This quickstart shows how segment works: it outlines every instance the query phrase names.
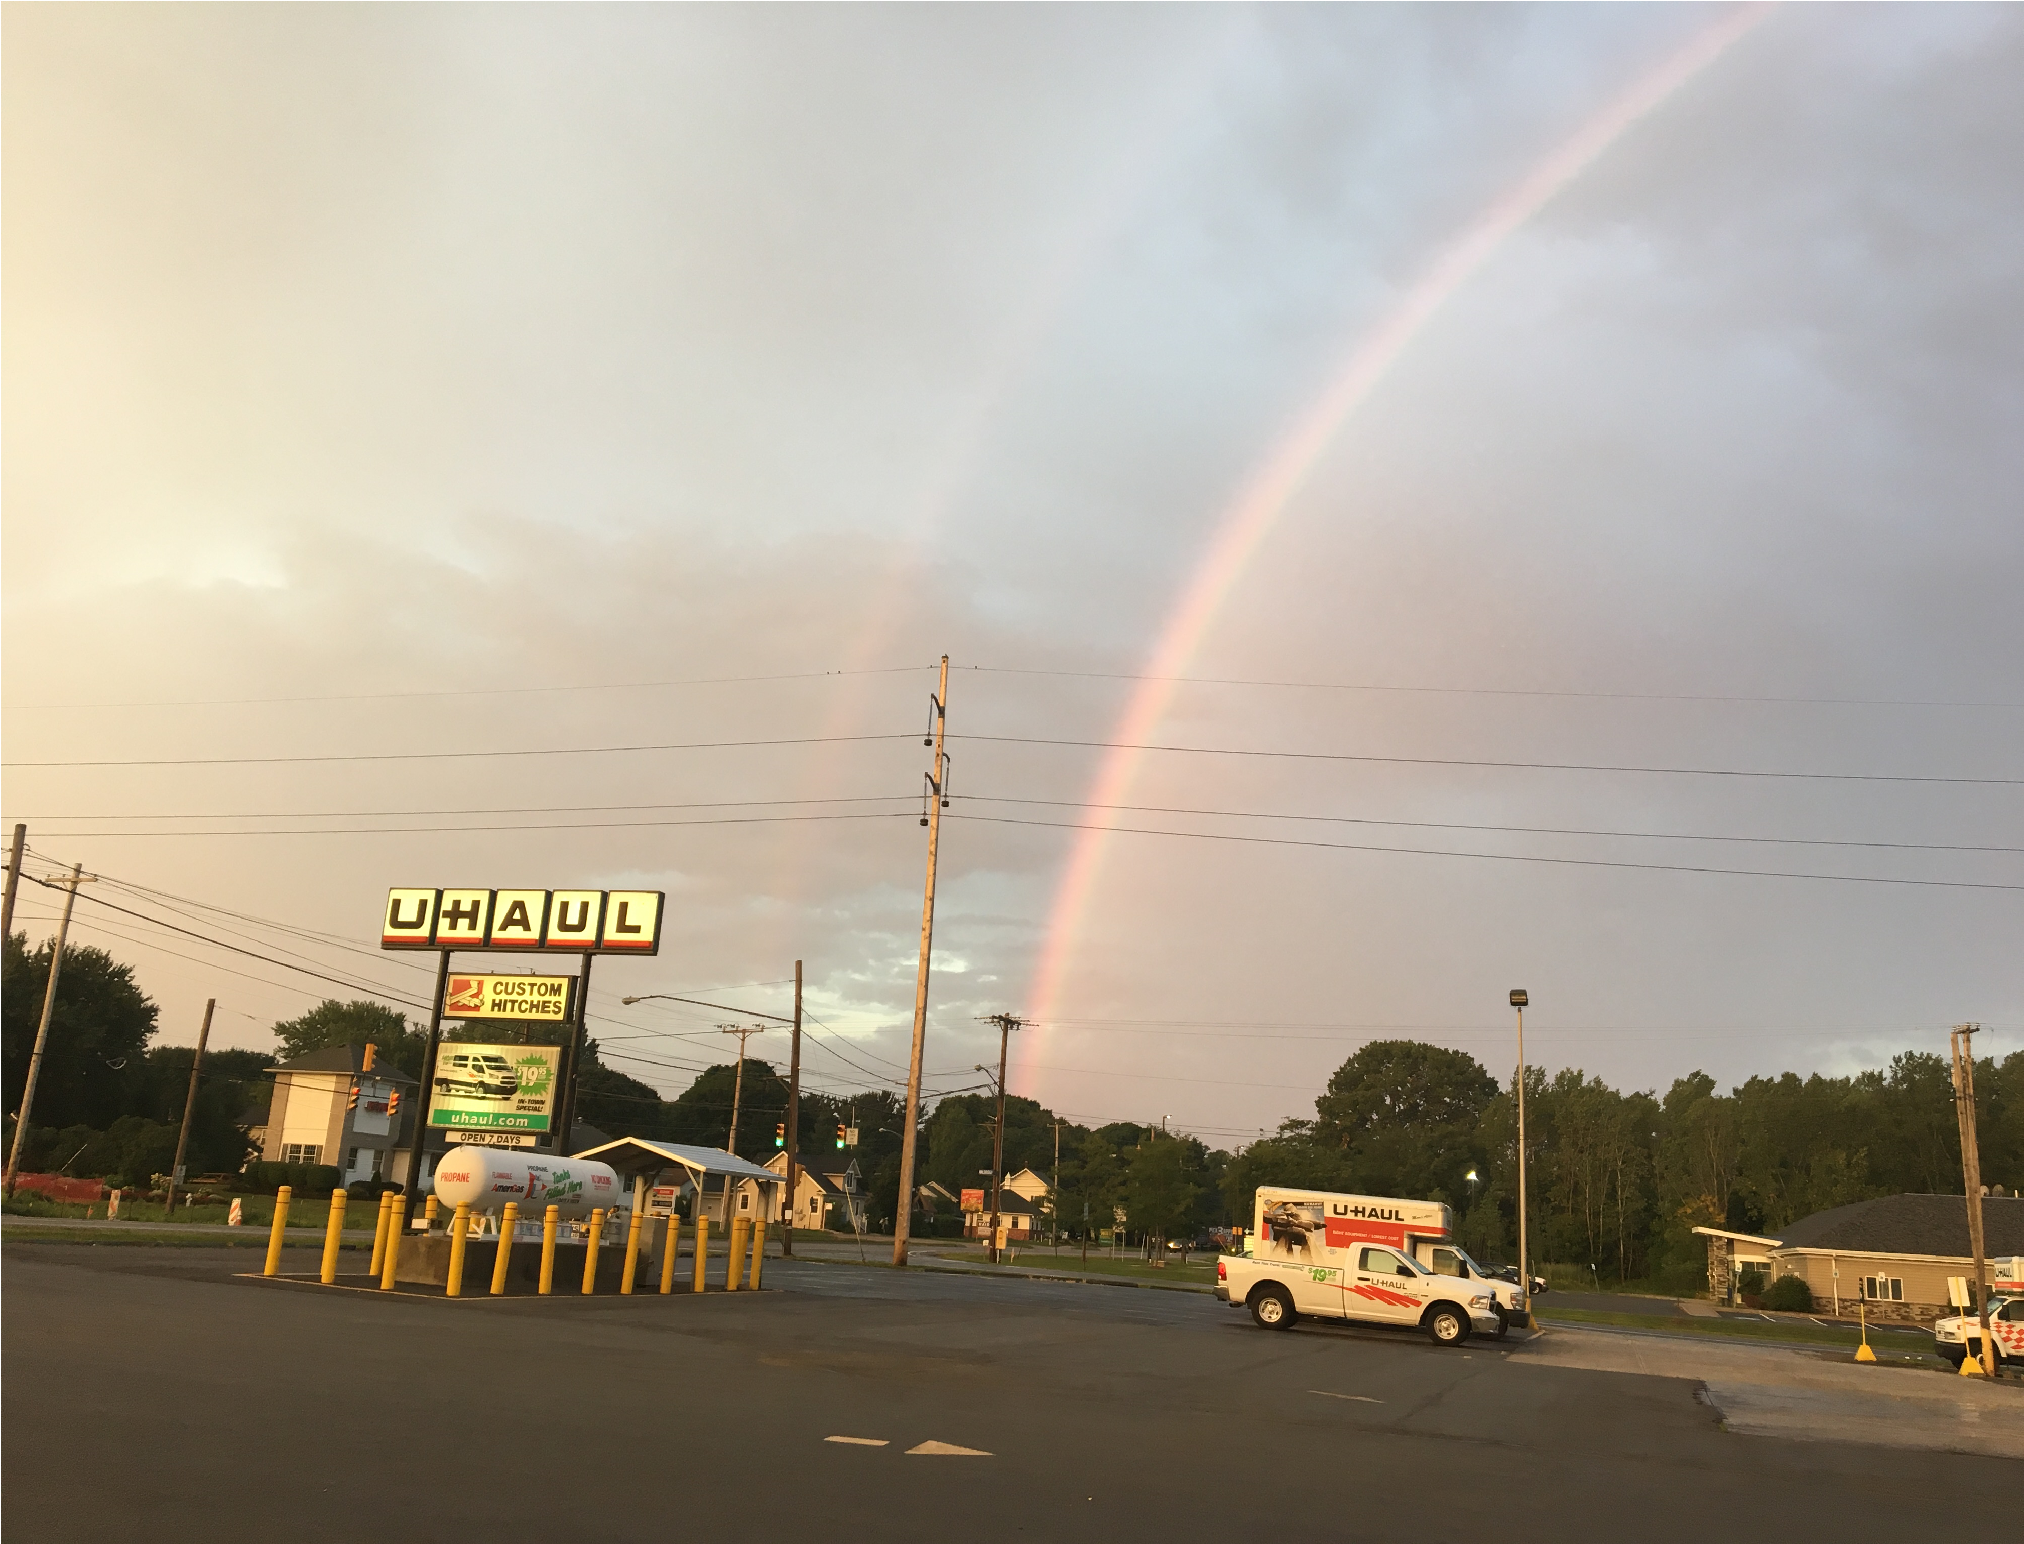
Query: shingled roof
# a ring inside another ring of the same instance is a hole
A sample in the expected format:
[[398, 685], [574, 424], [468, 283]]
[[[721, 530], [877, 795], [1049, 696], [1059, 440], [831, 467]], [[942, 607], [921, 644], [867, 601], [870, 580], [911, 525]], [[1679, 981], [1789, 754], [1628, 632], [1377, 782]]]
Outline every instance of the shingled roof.
[[[1957, 1195], [1902, 1194], [1863, 1201], [1813, 1214], [1780, 1230], [1781, 1247], [1871, 1253], [1922, 1255], [1966, 1259], [1971, 1252], [1965, 1197]], [[2024, 1255], [2024, 1197], [1985, 1197], [1983, 1203], [1985, 1254], [1989, 1257]]]

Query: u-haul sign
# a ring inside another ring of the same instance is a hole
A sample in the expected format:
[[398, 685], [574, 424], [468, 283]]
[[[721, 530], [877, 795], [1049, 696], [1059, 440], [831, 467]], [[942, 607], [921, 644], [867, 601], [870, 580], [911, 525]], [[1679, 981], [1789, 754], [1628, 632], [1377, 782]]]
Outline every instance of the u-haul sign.
[[658, 952], [665, 892], [580, 890], [576, 891], [391, 888], [382, 924], [382, 947], [387, 949], [490, 950], [654, 955]]

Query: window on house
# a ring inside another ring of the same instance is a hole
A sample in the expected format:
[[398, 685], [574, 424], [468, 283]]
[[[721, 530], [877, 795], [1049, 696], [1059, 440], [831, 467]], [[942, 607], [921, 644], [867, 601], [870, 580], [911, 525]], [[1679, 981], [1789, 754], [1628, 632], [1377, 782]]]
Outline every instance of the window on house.
[[748, 1210], [750, 1205], [750, 1197], [749, 1193], [742, 1193], [739, 1199], [739, 1208], [741, 1211]]
[[349, 1149], [345, 1166], [347, 1172], [353, 1171], [357, 1168], [360, 1149], [354, 1146]]
[[312, 1165], [320, 1164], [322, 1160], [322, 1149], [320, 1144], [284, 1144], [282, 1152], [282, 1161], [287, 1164]]
[[1901, 1278], [1891, 1278], [1879, 1276], [1867, 1276], [1862, 1278], [1862, 1295], [1870, 1301], [1903, 1301], [1903, 1282]]

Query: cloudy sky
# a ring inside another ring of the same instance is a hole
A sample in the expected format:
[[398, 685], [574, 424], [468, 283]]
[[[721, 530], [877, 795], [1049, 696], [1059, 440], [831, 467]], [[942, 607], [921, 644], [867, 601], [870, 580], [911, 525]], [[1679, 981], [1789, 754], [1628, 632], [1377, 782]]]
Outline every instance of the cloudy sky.
[[[2024, 1045], [2024, 182], [2024, 19], [2013, 8], [1437, 7], [98, 7], [4, 10], [5, 810], [41, 857], [102, 873], [77, 935], [134, 960], [176, 1043], [217, 995], [221, 1043], [265, 1047], [267, 1025], [341, 989], [296, 965], [412, 1000], [428, 976], [369, 947], [388, 885], [649, 886], [670, 894], [663, 954], [598, 968], [594, 1026], [617, 1064], [673, 1092], [723, 1047], [715, 1011], [618, 1006], [619, 993], [672, 992], [782, 1013], [794, 959], [807, 961], [814, 1085], [851, 1088], [904, 1070], [923, 876], [921, 735], [937, 657], [949, 654], [953, 795], [944, 832], [928, 1087], [968, 1087], [996, 1041], [977, 1015], [1024, 1011], [1012, 1085], [1079, 1119], [1170, 1119], [1225, 1144], [1309, 1110], [1325, 1075], [1364, 1039], [1409, 1033], [1510, 1068], [1509, 988], [1528, 987], [1531, 1058], [1660, 1089], [1682, 1072], [1851, 1071], [1980, 1019], [1996, 1054]], [[45, 935], [54, 906], [31, 888], [18, 920]]]

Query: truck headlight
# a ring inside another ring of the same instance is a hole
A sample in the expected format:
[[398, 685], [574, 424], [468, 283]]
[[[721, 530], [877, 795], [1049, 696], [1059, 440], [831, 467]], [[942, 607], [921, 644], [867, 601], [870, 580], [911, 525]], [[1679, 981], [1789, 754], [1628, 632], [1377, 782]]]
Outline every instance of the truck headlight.
[[1471, 1300], [1471, 1306], [1475, 1308], [1486, 1309], [1492, 1305], [1492, 1298], [1486, 1295], [1478, 1295]]

